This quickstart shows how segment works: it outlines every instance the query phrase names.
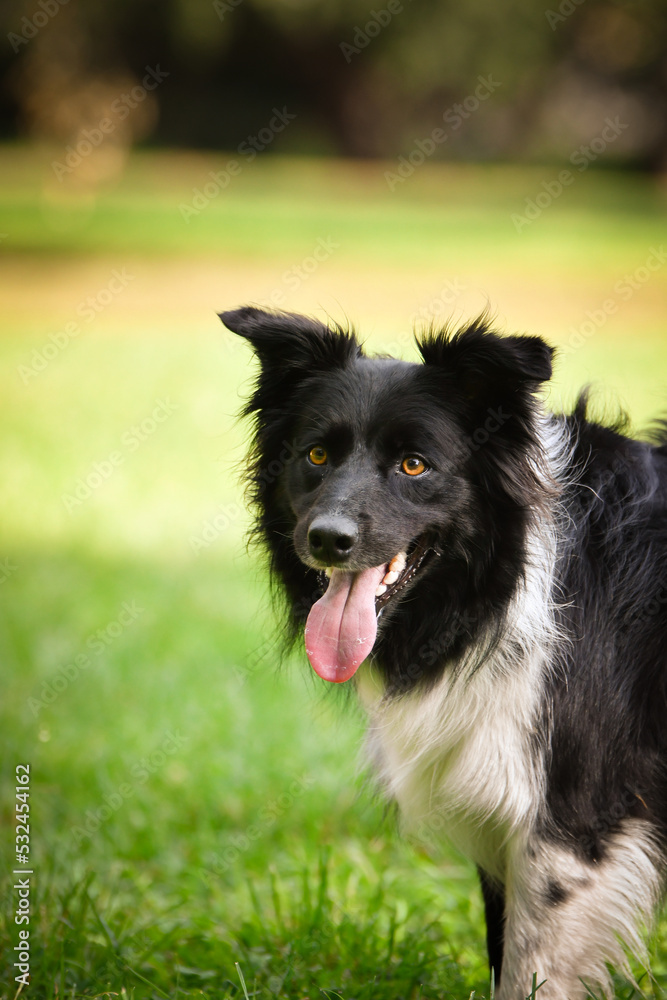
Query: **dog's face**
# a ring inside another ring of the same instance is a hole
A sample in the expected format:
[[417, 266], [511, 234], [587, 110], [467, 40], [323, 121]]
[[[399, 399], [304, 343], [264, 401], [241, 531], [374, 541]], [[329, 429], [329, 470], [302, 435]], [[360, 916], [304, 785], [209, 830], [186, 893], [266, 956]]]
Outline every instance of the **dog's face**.
[[[423, 581], [443, 566], [460, 570], [467, 548], [478, 546], [489, 522], [489, 497], [483, 494], [490, 468], [506, 463], [511, 443], [526, 448], [531, 392], [550, 371], [550, 350], [536, 338], [502, 338], [471, 327], [467, 338], [430, 338], [420, 345], [425, 364], [365, 356], [352, 335], [328, 329], [301, 317], [245, 309], [222, 315], [225, 324], [251, 341], [261, 361], [260, 379], [247, 411], [257, 413], [255, 480], [261, 528], [288, 587], [298, 576], [293, 557], [297, 557], [306, 589], [316, 580], [325, 592], [310, 610], [306, 627], [306, 648], [313, 668], [327, 681], [346, 681], [375, 647], [378, 627], [389, 628], [397, 609], [411, 599]], [[276, 463], [280, 445], [290, 458]]]
[[462, 431], [451, 412], [432, 396], [433, 387], [423, 366], [390, 360], [359, 357], [344, 370], [315, 377], [295, 421], [295, 437], [300, 442], [299, 455], [285, 474], [284, 489], [294, 520], [293, 539], [295, 551], [304, 564], [329, 574], [328, 590], [310, 614], [306, 628], [306, 646], [312, 666], [326, 680], [345, 681], [353, 674], [374, 645], [378, 621], [394, 602], [405, 601], [454, 525], [469, 533], [466, 513], [471, 501], [471, 490], [462, 472], [466, 457]]
[[426, 534], [441, 535], [454, 520], [463, 517], [471, 494], [461, 471], [467, 455], [460, 426], [432, 394], [423, 366], [386, 359], [360, 358], [354, 360], [347, 369], [314, 378], [293, 427], [302, 452], [285, 473], [285, 492], [295, 519], [293, 538], [296, 551], [303, 563], [317, 569], [336, 568], [356, 572], [388, 563], [394, 556], [411, 548]]

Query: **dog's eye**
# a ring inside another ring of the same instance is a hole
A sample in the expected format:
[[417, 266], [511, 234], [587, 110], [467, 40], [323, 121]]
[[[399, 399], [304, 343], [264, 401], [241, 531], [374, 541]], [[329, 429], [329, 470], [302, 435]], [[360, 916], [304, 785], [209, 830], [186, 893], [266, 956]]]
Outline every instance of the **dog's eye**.
[[327, 451], [321, 446], [315, 446], [310, 451], [308, 455], [309, 461], [316, 466], [321, 466], [327, 463]]
[[424, 461], [417, 456], [412, 455], [404, 458], [401, 464], [401, 470], [408, 475], [412, 476], [416, 476], [420, 475], [426, 471], [427, 467]]

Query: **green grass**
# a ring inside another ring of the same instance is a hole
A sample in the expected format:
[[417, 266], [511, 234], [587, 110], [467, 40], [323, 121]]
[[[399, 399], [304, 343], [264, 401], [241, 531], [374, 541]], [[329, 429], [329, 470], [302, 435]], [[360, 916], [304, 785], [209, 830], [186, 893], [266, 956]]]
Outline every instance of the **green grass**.
[[[5, 236], [0, 274], [7, 316], [1, 351], [0, 652], [3, 667], [0, 858], [3, 874], [0, 997], [14, 997], [17, 986], [8, 956], [17, 942], [12, 884], [15, 765], [31, 765], [31, 985], [23, 994], [45, 999], [119, 994], [131, 997], [244, 997], [257, 997], [374, 1000], [488, 996], [481, 903], [472, 867], [445, 847], [427, 850], [404, 842], [356, 769], [363, 722], [355, 708], [323, 692], [300, 655], [279, 671], [263, 568], [242, 544], [247, 522], [239, 483], [246, 431], [234, 420], [251, 371], [247, 349], [221, 330], [213, 311], [281, 289], [290, 309], [346, 311], [369, 333], [370, 348], [388, 346], [410, 356], [409, 315], [436, 299], [449, 278], [465, 286], [452, 311], [468, 313], [487, 292], [508, 326], [543, 333], [563, 346], [625, 273], [637, 269], [664, 232], [664, 208], [659, 191], [643, 179], [587, 174], [525, 234], [514, 233], [508, 218], [551, 172], [485, 168], [426, 168], [392, 196], [384, 182], [382, 165], [312, 164], [261, 158], [240, 176], [234, 198], [217, 198], [194, 224], [184, 225], [177, 206], [224, 157], [139, 155], [116, 186], [59, 208], [37, 158], [21, 148], [0, 150], [0, 200]], [[611, 387], [609, 406], [621, 400], [639, 426], [665, 406], [664, 267], [562, 361], [551, 398], [556, 405], [590, 377]], [[341, 247], [296, 289], [281, 276], [308, 255], [319, 236], [331, 236]], [[105, 287], [113, 270], [125, 267], [135, 277], [90, 323], [80, 317], [76, 306]], [[72, 320], [82, 331], [27, 381], [19, 373]], [[643, 980], [644, 995], [661, 997], [667, 986], [667, 935], [653, 949], [653, 985]], [[62, 501], [116, 452], [118, 459], [81, 504]], [[135, 447], [132, 429], [149, 418], [160, 399], [170, 408]]]

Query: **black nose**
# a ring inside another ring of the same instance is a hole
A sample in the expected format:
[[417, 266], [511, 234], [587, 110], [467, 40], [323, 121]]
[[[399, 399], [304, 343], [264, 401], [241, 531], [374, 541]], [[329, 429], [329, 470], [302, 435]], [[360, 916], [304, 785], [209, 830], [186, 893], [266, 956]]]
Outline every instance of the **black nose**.
[[324, 515], [316, 518], [310, 526], [308, 533], [308, 543], [312, 556], [328, 565], [332, 565], [348, 559], [352, 552], [358, 538], [358, 530], [354, 521], [347, 517], [338, 515]]

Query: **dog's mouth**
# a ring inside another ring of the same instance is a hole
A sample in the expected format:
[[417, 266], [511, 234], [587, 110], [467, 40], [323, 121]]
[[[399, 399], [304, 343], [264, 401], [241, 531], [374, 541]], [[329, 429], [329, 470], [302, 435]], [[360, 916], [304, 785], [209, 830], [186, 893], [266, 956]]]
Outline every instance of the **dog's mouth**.
[[386, 564], [354, 572], [335, 567], [319, 574], [325, 593], [311, 608], [305, 630], [306, 651], [310, 662], [317, 674], [325, 680], [340, 683], [350, 679], [372, 650], [377, 634], [377, 621], [384, 608], [411, 583], [434, 548], [429, 536], [425, 534], [417, 538], [405, 552], [400, 552]]

